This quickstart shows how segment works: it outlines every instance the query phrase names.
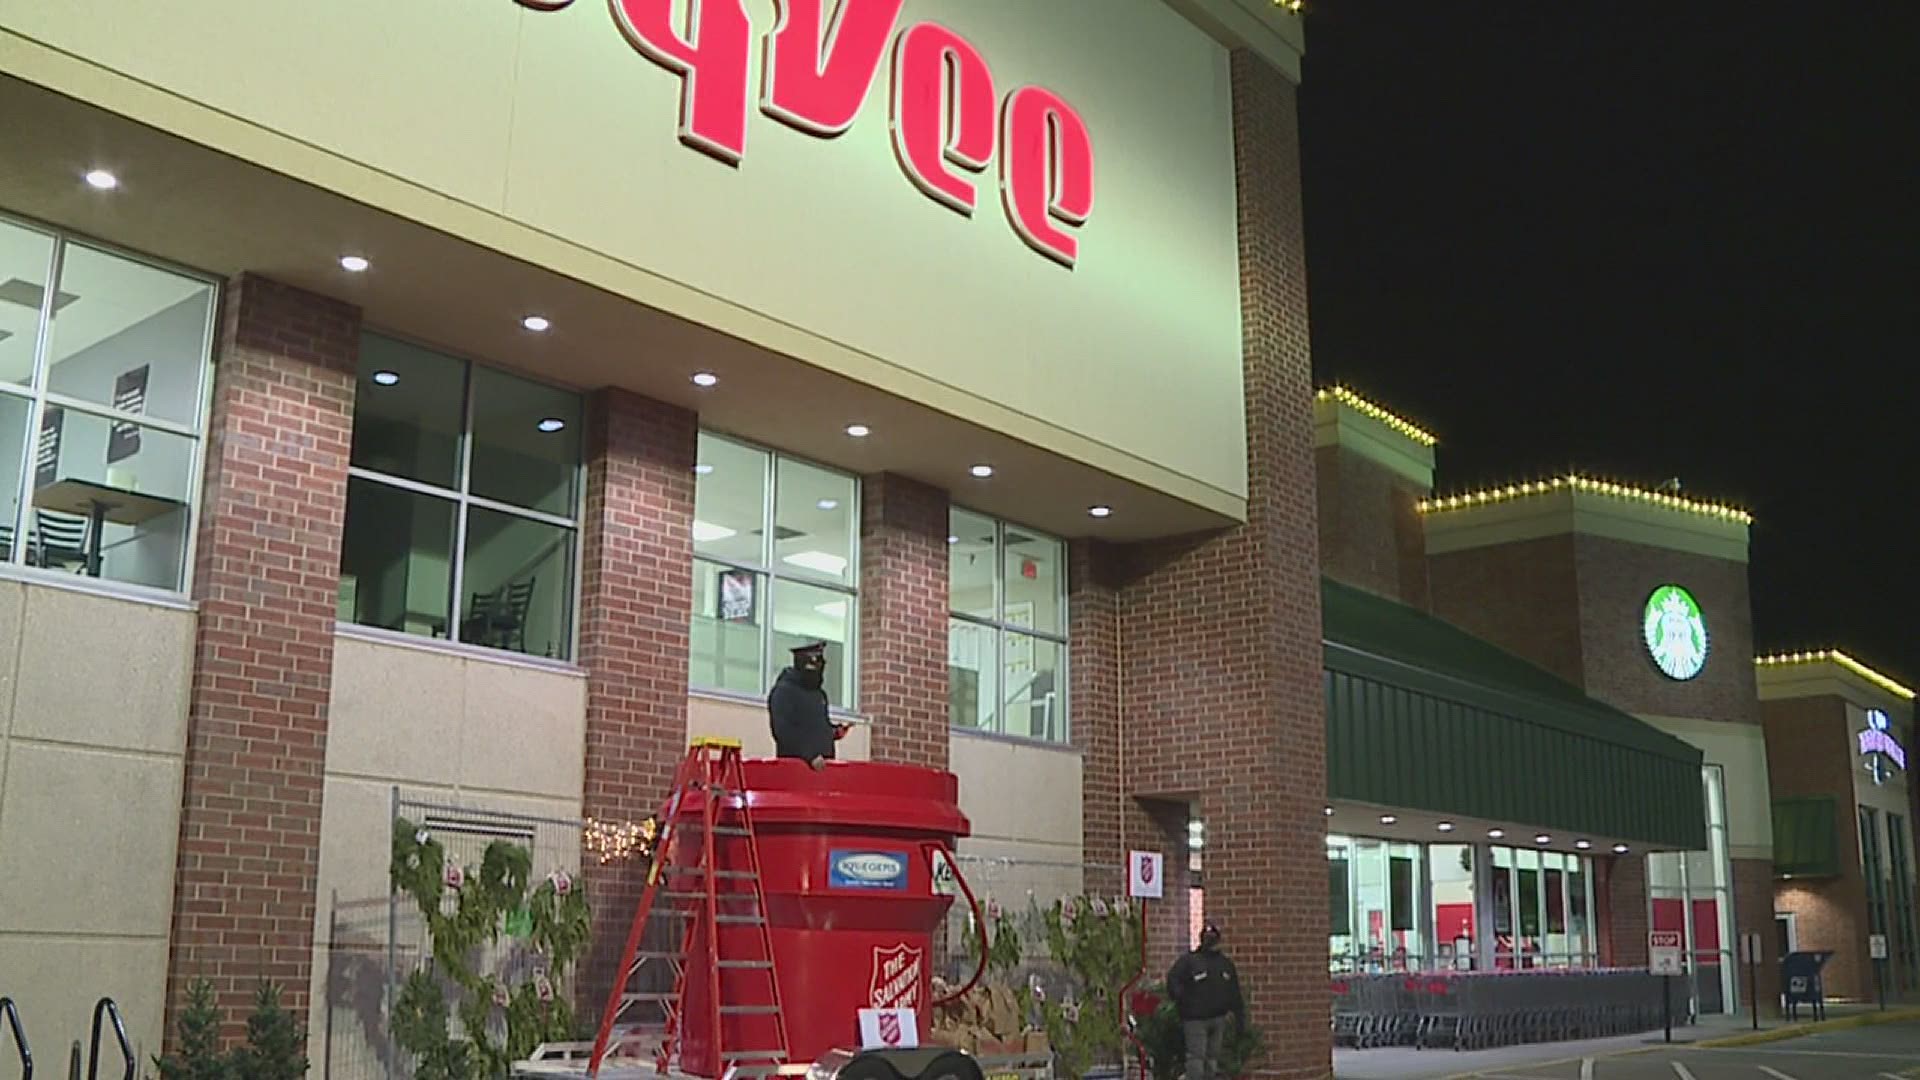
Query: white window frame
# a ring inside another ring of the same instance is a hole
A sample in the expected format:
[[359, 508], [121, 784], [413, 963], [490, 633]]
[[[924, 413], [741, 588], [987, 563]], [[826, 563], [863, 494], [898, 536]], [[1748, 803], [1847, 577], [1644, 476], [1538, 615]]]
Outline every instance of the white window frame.
[[[689, 690], [699, 694], [758, 701], [769, 692], [783, 667], [774, 651], [777, 583], [797, 584], [843, 595], [847, 601], [847, 639], [843, 644], [849, 701], [830, 701], [830, 713], [849, 717], [857, 714], [860, 692], [859, 668], [862, 493], [861, 477], [852, 473], [723, 432], [702, 428], [699, 434], [764, 456], [763, 496], [760, 523], [761, 537], [760, 559], [752, 561], [723, 558], [700, 552], [695, 544], [693, 558], [696, 569], [700, 563], [755, 574], [757, 588], [765, 586], [765, 614], [758, 628], [762, 687], [756, 694], [694, 682], [690, 649], [688, 679]], [[821, 575], [781, 570], [776, 557], [779, 465], [782, 461], [814, 469], [852, 481], [847, 582], [834, 582]]]
[[[536, 379], [380, 329], [364, 327], [360, 337], [377, 337], [426, 351], [460, 364], [462, 404], [457, 489], [350, 464], [348, 477], [453, 503], [455, 511], [447, 629], [442, 639], [402, 633], [404, 639], [480, 650], [487, 654], [519, 658], [539, 663], [570, 665], [577, 663], [581, 625], [580, 604], [584, 549], [583, 517], [586, 493], [587, 411], [584, 396], [571, 387]], [[460, 640], [459, 629], [466, 604], [464, 585], [467, 527], [471, 507], [571, 530], [571, 569], [567, 583], [568, 641], [566, 657], [544, 657]], [[573, 516], [557, 515], [471, 494], [475, 371], [486, 366], [504, 375], [556, 389], [580, 398], [580, 456], [574, 467]], [[357, 631], [391, 635], [395, 631], [344, 620], [337, 625]], [[344, 506], [340, 526], [344, 538], [348, 524]]]
[[[984, 618], [953, 609], [949, 551], [949, 619], [993, 631], [996, 698], [994, 728], [952, 727], [957, 731], [1048, 746], [1071, 746], [1073, 739], [1070, 692], [1071, 636], [1064, 630], [1056, 634], [1008, 622], [1006, 618], [1006, 535], [1010, 528], [1060, 545], [1063, 560], [1056, 573], [1057, 600], [1061, 627], [1070, 627], [1067, 542], [1047, 532], [956, 504], [951, 509], [993, 522], [993, 565], [994, 617]], [[1052, 741], [1005, 732], [1007, 689], [1005, 685], [1008, 637], [1014, 633], [1059, 646], [1058, 697], [1060, 704], [1060, 737]]]
[[[17, 503], [13, 517], [10, 550], [0, 564], [9, 572], [85, 589], [177, 600], [189, 594], [193, 583], [212, 391], [213, 353], [223, 285], [218, 277], [97, 240], [88, 236], [1, 212], [0, 222], [50, 239], [51, 245], [42, 302], [35, 325], [33, 368], [28, 386], [0, 381], [0, 395], [28, 402], [25, 442], [19, 466]], [[76, 581], [75, 575], [26, 565], [28, 517], [31, 512], [39, 433], [48, 405], [114, 422], [122, 422], [190, 439], [193, 445], [184, 508], [186, 516], [182, 561], [175, 588], [163, 588], [90, 576]], [[198, 408], [192, 425], [137, 413], [47, 390], [50, 373], [49, 351], [54, 314], [67, 248], [74, 244], [208, 285], [213, 290], [213, 301], [208, 305], [194, 399]]]

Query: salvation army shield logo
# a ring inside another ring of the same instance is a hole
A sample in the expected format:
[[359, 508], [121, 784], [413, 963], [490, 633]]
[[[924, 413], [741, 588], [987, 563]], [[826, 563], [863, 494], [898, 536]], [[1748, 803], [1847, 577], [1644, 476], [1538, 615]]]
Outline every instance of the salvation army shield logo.
[[883, 1043], [888, 1046], [899, 1046], [903, 1038], [902, 1024], [899, 1012], [887, 1011], [880, 1014], [878, 1018], [879, 1034]]
[[919, 1007], [918, 995], [924, 966], [924, 951], [903, 943], [891, 948], [875, 947], [870, 992], [870, 1007], [876, 1009], [903, 1009]]

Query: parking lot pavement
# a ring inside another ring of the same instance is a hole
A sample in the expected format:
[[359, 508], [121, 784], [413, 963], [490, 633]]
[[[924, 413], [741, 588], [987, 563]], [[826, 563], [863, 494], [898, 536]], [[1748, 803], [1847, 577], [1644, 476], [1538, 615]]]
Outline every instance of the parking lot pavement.
[[1903, 1023], [1820, 1033], [1784, 1042], [1737, 1048], [1711, 1049], [1683, 1045], [1646, 1047], [1610, 1054], [1529, 1065], [1524, 1064], [1458, 1075], [1516, 1080], [1910, 1080], [1920, 1080], [1920, 1023]]

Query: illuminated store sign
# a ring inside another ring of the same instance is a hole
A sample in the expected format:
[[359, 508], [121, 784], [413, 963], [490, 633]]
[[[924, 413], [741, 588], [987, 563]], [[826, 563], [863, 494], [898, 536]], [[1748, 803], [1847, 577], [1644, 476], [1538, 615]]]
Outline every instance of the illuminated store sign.
[[1655, 590], [1647, 600], [1643, 616], [1643, 637], [1650, 656], [1663, 673], [1674, 680], [1687, 680], [1699, 675], [1706, 661], [1709, 645], [1707, 629], [1699, 605], [1687, 590], [1677, 585], [1663, 585]]
[[1904, 749], [1891, 735], [1889, 718], [1884, 711], [1874, 709], [1867, 712], [1867, 728], [1858, 733], [1859, 753], [1867, 759], [1866, 767], [1876, 784], [1884, 784], [1890, 777], [1887, 767], [1888, 763], [1903, 772], [1906, 768], [1906, 755]]
[[[1015, 232], [1037, 252], [1070, 268], [1079, 257], [1075, 229], [1087, 221], [1093, 202], [1093, 153], [1088, 129], [1076, 111], [1056, 94], [1039, 86], [1020, 86], [1001, 97], [984, 56], [960, 34], [934, 22], [920, 22], [894, 33], [905, 0], [777, 0], [778, 20], [762, 43], [760, 111], [791, 128], [826, 139], [849, 131], [871, 91], [883, 58], [890, 51], [891, 138], [896, 159], [909, 180], [930, 198], [966, 216], [978, 202], [977, 179], [997, 157], [1002, 207]], [[617, 26], [635, 50], [681, 78], [680, 140], [731, 165], [744, 158], [750, 109], [752, 33], [743, 0], [608, 0]], [[570, 6], [573, 0], [518, 0], [524, 7], [552, 12]]]

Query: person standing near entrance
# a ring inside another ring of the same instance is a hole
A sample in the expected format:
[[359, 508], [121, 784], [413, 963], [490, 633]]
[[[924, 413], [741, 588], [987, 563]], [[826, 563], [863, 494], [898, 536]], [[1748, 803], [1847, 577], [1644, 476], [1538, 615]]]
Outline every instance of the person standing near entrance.
[[1230, 1018], [1243, 1030], [1245, 1026], [1245, 1006], [1237, 970], [1231, 960], [1220, 950], [1220, 930], [1210, 919], [1203, 925], [1198, 947], [1175, 962], [1167, 977], [1167, 987], [1182, 1022], [1187, 1056], [1186, 1080], [1220, 1080], [1219, 1065]]

